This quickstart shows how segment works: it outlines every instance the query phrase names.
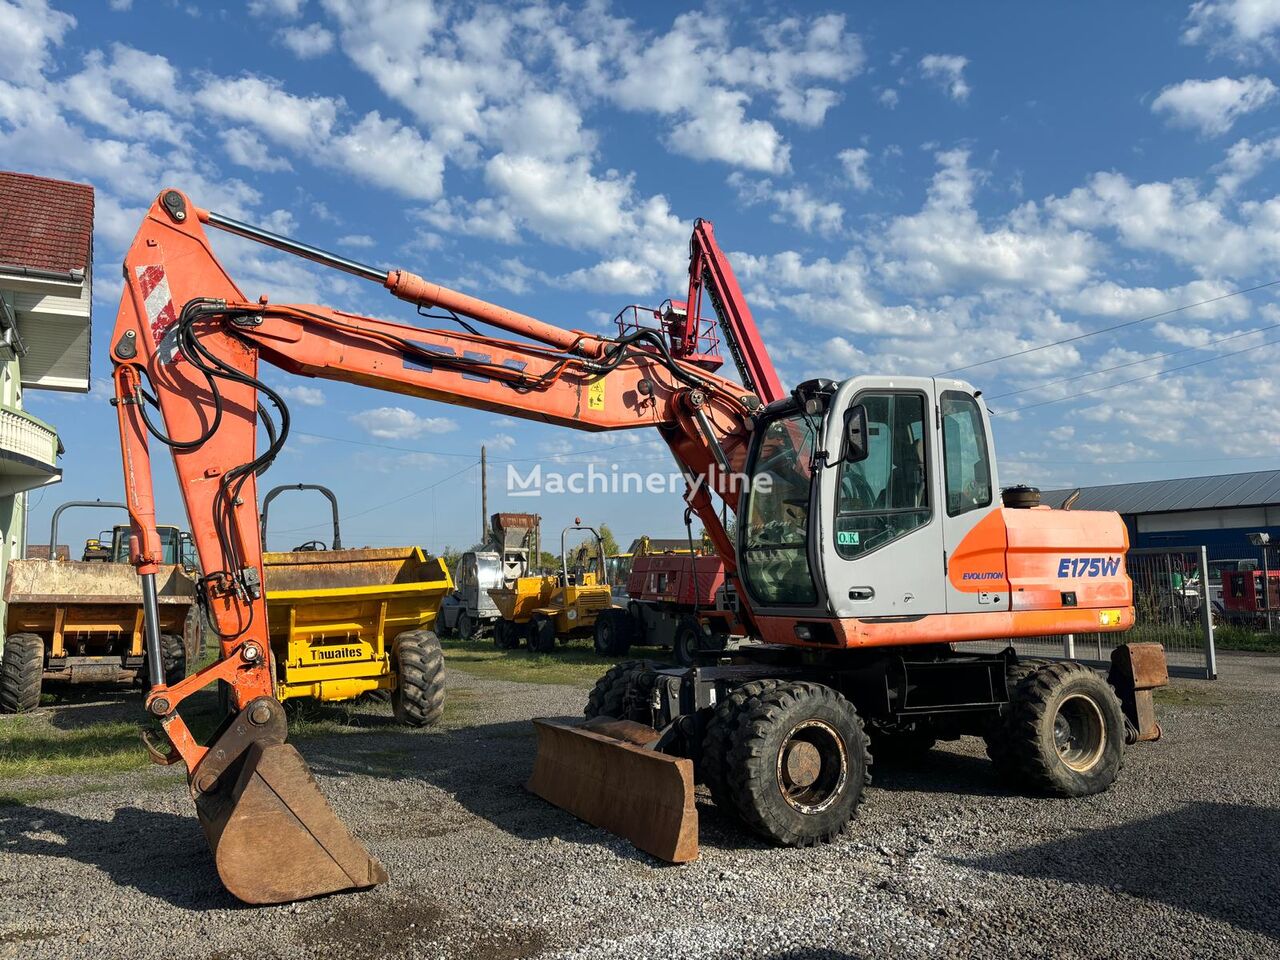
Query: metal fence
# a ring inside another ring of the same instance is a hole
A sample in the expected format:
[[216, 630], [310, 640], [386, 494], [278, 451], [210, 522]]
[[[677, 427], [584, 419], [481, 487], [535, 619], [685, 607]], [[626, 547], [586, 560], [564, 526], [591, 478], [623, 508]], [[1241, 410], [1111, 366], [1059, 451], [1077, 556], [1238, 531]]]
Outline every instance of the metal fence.
[[[1075, 659], [1101, 667], [1109, 664], [1112, 650], [1119, 644], [1137, 642], [1157, 642], [1164, 645], [1171, 675], [1215, 679], [1217, 674], [1214, 640], [1215, 622], [1210, 564], [1205, 546], [1184, 548], [1138, 548], [1127, 551], [1126, 566], [1134, 585], [1135, 627], [1122, 633], [1096, 633], [1024, 638], [991, 642], [985, 646], [997, 650], [1012, 645], [1021, 656]], [[1280, 630], [1280, 609], [1276, 610], [1276, 625]]]

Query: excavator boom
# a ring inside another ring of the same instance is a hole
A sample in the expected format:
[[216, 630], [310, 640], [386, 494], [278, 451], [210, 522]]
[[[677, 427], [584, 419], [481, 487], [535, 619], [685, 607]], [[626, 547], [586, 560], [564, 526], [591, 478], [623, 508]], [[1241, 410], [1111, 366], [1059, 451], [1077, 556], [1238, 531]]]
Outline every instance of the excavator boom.
[[[300, 755], [287, 741], [283, 712], [273, 693], [274, 669], [268, 636], [256, 481], [284, 444], [290, 426], [283, 398], [259, 378], [260, 361], [298, 375], [330, 379], [587, 430], [657, 428], [690, 479], [689, 501], [723, 557], [734, 556], [711, 491], [735, 509], [738, 492], [727, 479], [743, 462], [751, 412], [760, 402], [749, 390], [673, 354], [669, 341], [649, 330], [614, 339], [558, 327], [426, 281], [404, 270], [382, 271], [196, 207], [178, 190], [165, 190], [151, 207], [125, 259], [125, 286], [111, 346], [127, 503], [132, 523], [131, 558], [143, 583], [150, 665], [161, 663], [155, 613], [155, 576], [162, 559], [152, 488], [151, 440], [169, 447], [204, 572], [198, 588], [220, 641], [219, 661], [170, 688], [155, 674], [145, 708], [161, 724], [169, 744], [148, 744], [156, 762], [185, 764], [196, 808], [226, 887], [248, 903], [274, 903], [380, 883], [386, 873], [331, 812]], [[382, 285], [402, 301], [475, 319], [522, 339], [501, 339], [466, 330], [428, 330], [312, 305], [279, 304], [246, 297], [215, 257], [204, 230], [207, 224]], [[685, 761], [638, 749], [609, 762], [640, 790], [633, 802], [692, 812], [692, 781]], [[198, 743], [179, 710], [185, 699], [215, 681], [229, 685], [231, 714], [208, 743]], [[579, 769], [598, 760], [598, 743], [568, 732], [556, 760]], [[689, 848], [645, 823], [635, 838], [658, 849]], [[681, 762], [683, 773], [655, 778], [643, 772]], [[658, 828], [688, 838], [688, 819]], [[608, 827], [629, 832], [615, 811], [606, 817]], [[271, 441], [257, 450], [258, 425], [265, 426]], [[598, 803], [580, 813], [599, 822]]]

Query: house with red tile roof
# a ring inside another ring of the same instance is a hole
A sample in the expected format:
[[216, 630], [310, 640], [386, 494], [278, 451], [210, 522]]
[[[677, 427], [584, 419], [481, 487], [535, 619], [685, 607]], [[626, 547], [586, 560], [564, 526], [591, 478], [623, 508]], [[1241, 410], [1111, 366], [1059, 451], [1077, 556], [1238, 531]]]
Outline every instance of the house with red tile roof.
[[92, 234], [95, 192], [91, 186], [0, 170], [0, 538], [0, 597], [9, 560], [25, 556], [25, 499], [29, 491], [61, 481], [62, 471], [57, 460], [63, 449], [55, 427], [24, 411], [23, 394], [29, 389], [87, 392], [90, 386]]

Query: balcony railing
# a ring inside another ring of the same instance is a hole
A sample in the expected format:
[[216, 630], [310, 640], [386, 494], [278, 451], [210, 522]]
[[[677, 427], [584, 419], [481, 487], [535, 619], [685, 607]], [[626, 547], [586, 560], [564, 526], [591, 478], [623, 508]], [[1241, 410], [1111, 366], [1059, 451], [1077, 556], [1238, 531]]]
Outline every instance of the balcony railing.
[[56, 468], [59, 443], [57, 432], [52, 426], [23, 411], [7, 407], [0, 407], [0, 449], [9, 454], [52, 468]]

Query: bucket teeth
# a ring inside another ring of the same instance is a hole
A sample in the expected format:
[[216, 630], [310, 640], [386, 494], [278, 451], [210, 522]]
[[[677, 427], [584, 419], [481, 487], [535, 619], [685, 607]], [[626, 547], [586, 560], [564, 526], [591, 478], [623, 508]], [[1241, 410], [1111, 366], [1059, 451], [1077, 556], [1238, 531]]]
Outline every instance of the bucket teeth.
[[537, 750], [533, 772], [526, 789], [587, 822], [624, 837], [641, 850], [663, 860], [679, 864], [698, 858], [698, 825], [692, 760], [670, 756], [636, 745], [635, 731], [614, 731], [625, 736], [609, 736], [588, 725], [574, 725], [536, 718]]

